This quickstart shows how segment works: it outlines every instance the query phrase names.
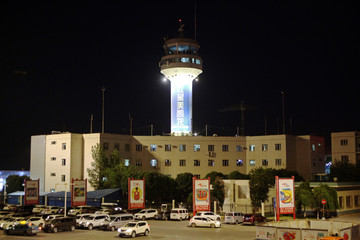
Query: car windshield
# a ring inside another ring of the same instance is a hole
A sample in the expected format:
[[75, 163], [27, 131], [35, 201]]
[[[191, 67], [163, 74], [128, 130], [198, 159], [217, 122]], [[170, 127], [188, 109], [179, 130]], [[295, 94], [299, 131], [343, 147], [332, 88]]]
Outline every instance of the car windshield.
[[53, 219], [52, 218], [51, 223], [53, 223], [53, 224], [58, 222], [60, 219], [55, 219], [57, 218]]
[[146, 213], [146, 210], [142, 210], [138, 213]]
[[85, 216], [84, 219], [87, 220], [93, 220], [94, 217], [92, 216]]
[[135, 227], [136, 225], [136, 223], [128, 223], [124, 226], [127, 227]]

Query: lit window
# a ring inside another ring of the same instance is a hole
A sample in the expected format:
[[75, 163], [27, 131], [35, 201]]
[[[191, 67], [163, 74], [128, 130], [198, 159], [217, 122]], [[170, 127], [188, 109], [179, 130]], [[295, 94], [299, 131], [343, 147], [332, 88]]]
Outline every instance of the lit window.
[[243, 160], [239, 159], [237, 159], [236, 162], [236, 166], [243, 166]]
[[200, 145], [196, 144], [194, 146], [194, 150], [195, 152], [200, 151]]
[[130, 159], [125, 159], [124, 161], [124, 165], [127, 166], [131, 165], [130, 164]]
[[315, 144], [312, 144], [312, 151], [315, 152], [316, 148]]
[[255, 151], [255, 145], [250, 145], [249, 148], [250, 151]]
[[255, 166], [255, 160], [250, 160], [249, 163], [250, 166]]
[[267, 151], [268, 149], [268, 144], [262, 144], [262, 151]]
[[171, 166], [171, 161], [169, 159], [165, 159], [165, 166]]
[[157, 151], [157, 145], [155, 144], [151, 144], [150, 147], [150, 151]]
[[157, 160], [156, 159], [152, 159], [150, 162], [150, 163], [152, 167], [156, 167], [157, 165]]
[[179, 151], [181, 152], [186, 151], [186, 145], [182, 144], [180, 145], [179, 146]]
[[165, 147], [165, 151], [171, 151], [171, 145], [170, 144], [166, 144]]

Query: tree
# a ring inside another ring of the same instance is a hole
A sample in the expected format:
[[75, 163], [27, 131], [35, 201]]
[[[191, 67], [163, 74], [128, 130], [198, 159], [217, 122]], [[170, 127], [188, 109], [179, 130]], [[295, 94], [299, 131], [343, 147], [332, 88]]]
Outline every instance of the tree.
[[91, 164], [92, 168], [87, 169], [89, 177], [89, 183], [93, 188], [97, 190], [100, 189], [104, 189], [104, 183], [106, 179], [105, 176], [105, 167], [109, 165], [108, 162], [105, 152], [103, 148], [100, 144], [99, 144], [94, 145], [91, 150], [92, 152], [93, 163], [92, 161]]
[[313, 193], [315, 201], [315, 206], [318, 211], [322, 209], [323, 207], [322, 202], [321, 204], [322, 199], [325, 199], [326, 200], [325, 209], [331, 210], [335, 210], [339, 208], [339, 206], [337, 192], [335, 189], [330, 187], [326, 184], [320, 184], [319, 186], [314, 188], [313, 191]]
[[182, 174], [178, 174], [175, 180], [178, 186], [179, 192], [179, 200], [182, 202], [187, 202], [187, 200], [189, 196], [190, 192], [191, 194], [193, 190], [193, 175], [190, 173], [180, 173]]
[[274, 169], [268, 168], [270, 169], [258, 168], [257, 168], [250, 171], [250, 182], [249, 180], [250, 195], [252, 207], [253, 212], [256, 212], [261, 206], [261, 202], [265, 202], [268, 198], [269, 189], [274, 186], [275, 182], [275, 180]]
[[211, 196], [213, 202], [214, 198], [216, 200], [219, 202], [219, 206], [223, 206], [224, 198], [224, 184], [223, 179], [227, 177], [223, 174], [224, 173], [213, 171], [204, 176], [206, 177], [204, 178], [210, 178], [210, 184], [212, 185], [213, 189], [212, 191], [211, 189]]
[[24, 191], [24, 187], [23, 185], [25, 181], [25, 179], [27, 180], [30, 178], [27, 176], [9, 175], [6, 180], [7, 188], [7, 193], [10, 193], [18, 191]]
[[298, 210], [304, 209], [304, 217], [306, 217], [306, 207], [311, 208], [315, 207], [315, 200], [309, 181], [305, 181], [300, 183], [299, 187], [295, 188], [295, 196], [296, 206]]
[[174, 179], [171, 178], [163, 174], [156, 172], [146, 172], [145, 174], [144, 172], [145, 181], [145, 185], [146, 201], [159, 203], [163, 203], [170, 202], [176, 197], [177, 191], [177, 184]]
[[350, 163], [347, 161], [337, 161], [331, 166], [330, 173], [330, 177], [332, 180], [335, 176], [339, 182], [344, 182], [349, 181], [347, 182], [356, 181], [360, 181], [360, 168], [355, 166], [355, 165]]
[[228, 179], [250, 179], [250, 176], [246, 174], [243, 174], [238, 171], [234, 171], [232, 172], [228, 175]]

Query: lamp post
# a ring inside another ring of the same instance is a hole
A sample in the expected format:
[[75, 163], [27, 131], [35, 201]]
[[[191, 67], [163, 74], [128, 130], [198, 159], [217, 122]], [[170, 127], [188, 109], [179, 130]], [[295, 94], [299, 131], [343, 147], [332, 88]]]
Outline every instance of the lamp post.
[[57, 185], [63, 185], [65, 186], [64, 201], [64, 217], [66, 217], [67, 207], [67, 185], [71, 185], [69, 186], [73, 185], [72, 183], [68, 183], [64, 182], [66, 183], [59, 183], [55, 184], [55, 189]]

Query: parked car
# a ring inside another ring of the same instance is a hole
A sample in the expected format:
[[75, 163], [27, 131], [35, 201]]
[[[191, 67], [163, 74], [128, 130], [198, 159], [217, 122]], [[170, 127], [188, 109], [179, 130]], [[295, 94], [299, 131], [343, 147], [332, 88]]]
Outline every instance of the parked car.
[[3, 208], [3, 210], [13, 211], [17, 211], [16, 210], [18, 206], [19, 205], [13, 204], [6, 204]]
[[36, 214], [40, 214], [42, 210], [43, 210], [47, 207], [44, 205], [35, 205], [33, 209], [32, 210], [33, 213]]
[[83, 206], [79, 206], [75, 207], [68, 212], [69, 217], [70, 216], [74, 216], [78, 214], [89, 213], [93, 213], [97, 210], [99, 209], [92, 206], [84, 205]]
[[171, 210], [170, 217], [171, 220], [180, 220], [180, 221], [184, 219], [189, 219], [189, 213], [187, 209], [183, 208], [175, 208]]
[[76, 218], [76, 227], [78, 228], [80, 223], [83, 219], [83, 218], [91, 215], [91, 213], [87, 213], [83, 214], [80, 214], [76, 215], [75, 220]]
[[43, 227], [45, 225], [45, 221], [42, 217], [38, 216], [32, 216], [34, 217], [30, 217], [26, 219], [26, 223], [30, 225], [38, 226]]
[[221, 227], [221, 224], [219, 220], [214, 220], [208, 217], [202, 216], [195, 216], [189, 220], [189, 226], [194, 227], [204, 227], [217, 228]]
[[136, 219], [143, 220], [153, 218], [158, 214], [158, 211], [155, 209], [144, 209], [134, 215], [135, 220]]
[[219, 215], [214, 214], [213, 212], [207, 211], [200, 211], [196, 213], [195, 216], [198, 216], [213, 219], [211, 220], [216, 220], [220, 221], [221, 220], [221, 216]]
[[244, 220], [244, 216], [242, 212], [227, 212], [225, 215], [225, 223], [229, 224], [230, 223], [236, 224], [243, 223]]
[[46, 216], [45, 220], [44, 218], [45, 222], [48, 222], [54, 219], [63, 217], [63, 215], [56, 214], [52, 214], [47, 216]]
[[21, 221], [25, 219], [22, 217], [12, 217], [2, 222], [0, 227], [5, 230], [6, 229], [13, 226], [17, 224]]
[[243, 224], [248, 224], [255, 225], [262, 222], [267, 222], [266, 217], [265, 217], [260, 214], [246, 214], [245, 213], [244, 218]]
[[90, 215], [85, 217], [79, 222], [78, 227], [82, 228], [86, 228], [90, 230], [94, 228], [102, 226], [101, 225], [101, 223], [105, 222], [106, 219], [109, 218], [109, 215], [105, 214], [92, 214]]
[[100, 228], [104, 230], [109, 230], [114, 231], [119, 228], [122, 227], [129, 222], [134, 220], [133, 215], [131, 214], [119, 214], [115, 215], [112, 215], [103, 222], [101, 224]]
[[16, 214], [20, 215], [21, 214], [23, 216], [27, 216], [32, 215], [33, 211], [34, 205], [24, 205], [22, 206], [18, 206], [16, 210]]
[[40, 212], [42, 213], [40, 214], [55, 214], [59, 211], [60, 207], [56, 206], [48, 206]]
[[154, 219], [157, 220], [166, 220], [170, 219], [170, 211], [166, 210], [158, 212], [158, 214], [154, 216]]
[[35, 234], [41, 231], [41, 227], [31, 225], [25, 222], [22, 222], [22, 223], [12, 226], [4, 230], [4, 233], [7, 235], [37, 235]]
[[145, 221], [141, 221], [137, 222], [130, 222], [125, 225], [125, 226], [118, 229], [119, 237], [129, 236], [134, 237], [135, 237], [140, 234], [144, 234], [146, 236], [149, 234], [150, 230], [150, 225]]
[[69, 217], [59, 217], [61, 218], [56, 218], [46, 223], [43, 230], [45, 231], [43, 232], [51, 232], [55, 233], [59, 231], [74, 231], [75, 229], [76, 223], [75, 218]]
[[3, 217], [0, 221], [0, 229], [3, 229], [3, 225], [9, 221], [10, 221], [14, 218], [13, 217], [7, 216], [8, 217]]

